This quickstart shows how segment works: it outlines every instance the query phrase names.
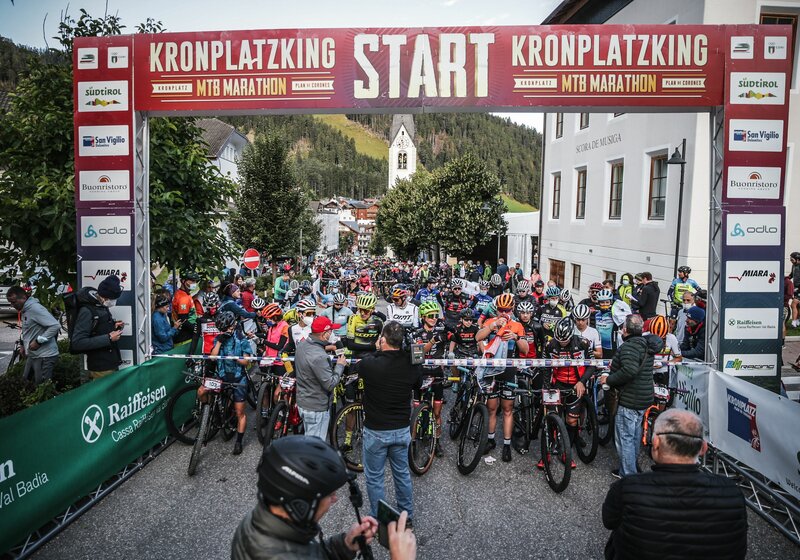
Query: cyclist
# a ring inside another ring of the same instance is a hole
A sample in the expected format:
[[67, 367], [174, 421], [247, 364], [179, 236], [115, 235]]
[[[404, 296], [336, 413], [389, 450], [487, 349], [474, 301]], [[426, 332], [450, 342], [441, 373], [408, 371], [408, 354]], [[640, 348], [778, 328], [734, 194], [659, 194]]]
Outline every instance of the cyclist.
[[539, 306], [543, 305], [546, 299], [545, 292], [545, 286], [544, 281], [540, 278], [534, 282], [534, 287], [533, 291], [531, 295], [534, 299], [538, 307]]
[[[486, 321], [476, 335], [476, 340], [480, 342], [485, 340], [484, 351], [492, 347], [495, 339], [500, 338], [500, 344], [507, 344], [507, 356], [512, 357], [516, 352], [525, 356], [530, 350], [527, 342], [523, 325], [512, 319], [514, 300], [512, 294], [502, 294], [497, 296], [494, 303], [497, 316]], [[489, 438], [484, 454], [488, 453], [496, 447], [495, 436], [498, 405], [498, 396], [502, 400], [503, 424], [503, 442], [502, 461], [507, 462], [511, 461], [511, 441], [513, 429], [513, 406], [515, 398], [513, 392], [504, 390], [499, 393], [493, 393], [487, 401], [487, 407], [489, 411], [488, 434]], [[494, 378], [501, 383], [516, 381], [517, 368], [509, 367]]]
[[522, 280], [517, 283], [516, 291], [516, 295], [514, 297], [514, 306], [516, 310], [520, 303], [525, 302], [531, 302], [535, 307], [537, 303], [535, 299], [530, 292], [530, 282], [526, 280]]
[[399, 322], [404, 328], [418, 328], [420, 324], [419, 318], [418, 307], [409, 301], [409, 297], [408, 290], [402, 285], [397, 284], [393, 287], [391, 295], [393, 301], [387, 307], [387, 320]]
[[362, 269], [359, 275], [358, 281], [358, 285], [360, 290], [366, 292], [372, 292], [372, 284], [367, 269]]
[[[234, 408], [237, 418], [237, 436], [233, 451], [234, 456], [242, 453], [242, 444], [247, 422], [245, 411], [246, 384], [244, 367], [249, 364], [247, 357], [251, 355], [251, 347], [248, 341], [239, 338], [234, 334], [237, 324], [236, 316], [231, 311], [222, 310], [217, 313], [215, 323], [220, 333], [216, 338], [210, 355], [223, 357], [232, 356], [239, 357], [235, 359], [222, 359], [217, 362], [217, 376], [227, 383], [234, 383], [235, 387], [233, 392]], [[198, 389], [198, 394], [202, 401], [206, 392], [202, 384]]]
[[[654, 359], [655, 363], [667, 363], [674, 364], [682, 361], [682, 357], [679, 343], [675, 335], [669, 332], [668, 321], [666, 317], [662, 315], [658, 315], [645, 322], [643, 330], [643, 336], [653, 335], [661, 339], [661, 351], [657, 352]], [[654, 379], [656, 383], [663, 385], [669, 385], [669, 369], [668, 365], [654, 365]]]
[[597, 298], [597, 294], [603, 289], [603, 285], [599, 282], [595, 282], [590, 285], [588, 292], [588, 297], [580, 301], [579, 304], [584, 304], [590, 309], [589, 326], [595, 328], [596, 328], [595, 319], [595, 314], [598, 308]]
[[589, 325], [589, 319], [592, 314], [591, 310], [586, 304], [578, 304], [572, 312], [571, 316], [574, 321], [576, 326], [576, 330], [575, 334], [587, 341], [592, 352], [595, 358], [602, 358], [602, 346], [600, 336], [597, 330]]
[[230, 311], [238, 319], [253, 319], [256, 317], [256, 313], [247, 311], [240, 306], [237, 302], [240, 296], [240, 287], [234, 283], [230, 283], [224, 290], [225, 295], [222, 299], [220, 306], [219, 311]]
[[[342, 325], [333, 332], [338, 341], [344, 339], [347, 333], [347, 324], [349, 317], [353, 315], [353, 311], [349, 307], [345, 306], [346, 298], [343, 294], [336, 292], [332, 298], [332, 306], [325, 309], [321, 314], [329, 319], [332, 323]], [[337, 341], [332, 339], [332, 343]]]
[[441, 296], [439, 291], [436, 287], [436, 279], [429, 276], [425, 282], [425, 287], [417, 291], [414, 298], [418, 303], [420, 305], [429, 302], [434, 302], [441, 305]]
[[544, 344], [544, 332], [539, 322], [535, 317], [536, 305], [531, 299], [517, 303], [515, 310], [516, 315], [524, 329], [523, 339], [528, 342], [529, 350], [525, 353], [520, 353], [519, 358], [534, 359], [541, 354]]
[[179, 290], [175, 294], [172, 300], [172, 317], [174, 324], [181, 320], [181, 327], [176, 338], [173, 340], [175, 344], [191, 339], [194, 331], [197, 315], [192, 294], [195, 292], [199, 278], [197, 274], [193, 272], [186, 272], [181, 275], [181, 285]]
[[[415, 343], [424, 345], [425, 359], [432, 359], [443, 358], [448, 339], [444, 324], [439, 318], [441, 311], [439, 304], [435, 302], [429, 301], [420, 305], [419, 314], [422, 320], [422, 326], [411, 334], [411, 338]], [[434, 394], [433, 410], [436, 424], [437, 436], [441, 431], [441, 413], [443, 402], [443, 386], [440, 382], [432, 386]], [[442, 377], [442, 366], [423, 366], [424, 375]], [[438, 440], [435, 449], [435, 456], [440, 457], [444, 455]], [[419, 401], [420, 397], [419, 392], [415, 392], [414, 399]]]
[[597, 294], [598, 304], [598, 310], [595, 314], [595, 320], [596, 328], [600, 336], [602, 349], [602, 355], [603, 359], [612, 359], [619, 344], [619, 329], [613, 318], [612, 307], [614, 298], [614, 294], [610, 290], [604, 289]]
[[474, 301], [473, 312], [478, 322], [479, 327], [481, 323], [480, 318], [492, 305], [493, 299], [488, 294], [489, 282], [482, 279], [479, 283], [479, 293], [474, 296]]
[[569, 313], [574, 309], [575, 305], [570, 290], [565, 288], [560, 292], [559, 297], [560, 305]]
[[296, 312], [297, 323], [291, 326], [289, 330], [289, 341], [285, 348], [286, 352], [291, 354], [295, 352], [296, 346], [299, 342], [306, 339], [311, 333], [311, 325], [316, 314], [316, 303], [310, 298], [300, 299], [295, 308]]
[[683, 293], [687, 291], [695, 292], [700, 289], [699, 285], [694, 279], [690, 278], [691, 268], [685, 265], [678, 268], [677, 276], [672, 282], [668, 290], [667, 295], [671, 302], [671, 316], [675, 318], [683, 303]]
[[371, 293], [366, 293], [358, 296], [356, 300], [357, 312], [348, 318], [347, 325], [347, 334], [344, 342], [346, 347], [353, 352], [355, 358], [366, 352], [372, 352], [376, 350], [375, 344], [383, 327], [383, 321], [375, 315], [375, 307], [377, 303], [377, 297]]
[[552, 338], [554, 325], [561, 319], [568, 315], [567, 311], [560, 304], [560, 296], [561, 290], [556, 286], [549, 286], [545, 293], [547, 299], [545, 304], [538, 308], [537, 317], [543, 329], [547, 339]]
[[504, 289], [504, 284], [503, 280], [499, 274], [496, 273], [491, 276], [490, 281], [490, 286], [488, 291], [488, 295], [494, 299], [499, 295], [503, 293]]
[[[595, 366], [553, 367], [551, 382], [554, 388], [562, 390], [574, 390], [575, 394], [564, 399], [567, 429], [571, 445], [575, 443], [578, 431], [578, 423], [583, 407], [582, 397], [586, 392], [586, 382], [594, 374]], [[575, 324], [570, 317], [565, 317], [556, 324], [554, 331], [554, 338], [548, 342], [545, 348], [545, 359], [564, 359], [584, 360], [592, 358], [592, 352], [587, 341], [575, 334]], [[540, 469], [544, 469], [544, 463], [542, 458], [536, 466]], [[576, 468], [576, 464], [573, 459], [570, 465], [572, 469]]]
[[276, 359], [272, 364], [272, 370], [274, 375], [282, 375], [286, 371], [283, 361], [277, 359], [281, 354], [289, 340], [289, 324], [284, 320], [282, 310], [277, 303], [270, 303], [260, 311], [260, 316], [264, 321], [264, 343], [265, 347], [264, 356], [270, 358]]
[[[199, 351], [206, 356], [210, 353], [214, 345], [214, 340], [221, 333], [216, 326], [214, 318], [217, 313], [220, 302], [217, 294], [212, 292], [207, 294], [204, 298], [204, 314], [197, 320], [188, 352], [192, 354], [198, 351], [197, 345], [202, 337], [202, 346]], [[206, 371], [213, 372], [215, 368], [214, 361], [205, 361]]]
[[463, 293], [463, 286], [462, 281], [458, 279], [454, 279], [451, 283], [451, 291], [443, 297], [444, 307], [444, 316], [445, 324], [450, 331], [458, 325], [461, 311], [470, 307], [471, 297]]

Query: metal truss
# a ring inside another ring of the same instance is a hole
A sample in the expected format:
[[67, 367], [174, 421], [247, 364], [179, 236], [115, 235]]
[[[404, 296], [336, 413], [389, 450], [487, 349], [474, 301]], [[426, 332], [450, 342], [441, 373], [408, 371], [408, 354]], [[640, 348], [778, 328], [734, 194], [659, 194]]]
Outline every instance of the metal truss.
[[70, 524], [155, 458], [165, 449], [175, 441], [174, 437], [168, 436], [162, 440], [147, 452], [124, 467], [117, 473], [99, 485], [88, 495], [80, 499], [69, 507], [63, 512], [29, 535], [24, 542], [8, 551], [2, 558], [21, 560], [29, 557], [53, 538]]
[[134, 168], [135, 237], [133, 272], [135, 283], [135, 332], [134, 363], [139, 364], [144, 362], [151, 346], [150, 296], [151, 283], [149, 217], [149, 118], [140, 112], [136, 112], [134, 117], [135, 145]]
[[709, 258], [708, 281], [708, 295], [706, 315], [706, 361], [716, 365], [719, 369], [721, 359], [720, 348], [722, 332], [720, 328], [721, 311], [720, 304], [722, 292], [722, 246], [724, 234], [722, 225], [723, 215], [722, 201], [724, 160], [724, 128], [725, 124], [724, 109], [722, 106], [713, 109], [710, 114], [711, 158], [711, 186], [709, 226]]
[[762, 474], [737, 460], [709, 446], [709, 450], [706, 456], [704, 466], [706, 470], [712, 473], [725, 476], [735, 481], [744, 494], [748, 507], [774, 527], [796, 545], [800, 546], [800, 502], [783, 489], [768, 479]]

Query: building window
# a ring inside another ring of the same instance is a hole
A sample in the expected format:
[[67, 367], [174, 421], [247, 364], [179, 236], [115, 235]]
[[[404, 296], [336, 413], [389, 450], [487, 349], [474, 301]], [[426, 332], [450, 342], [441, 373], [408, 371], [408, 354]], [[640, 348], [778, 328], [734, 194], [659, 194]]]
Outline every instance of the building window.
[[576, 219], [585, 219], [586, 190], [586, 169], [578, 170], [577, 181], [577, 188]]
[[665, 155], [651, 157], [648, 217], [649, 220], [664, 220], [665, 214], [667, 179], [667, 156]]
[[563, 137], [563, 125], [564, 113], [556, 113], [555, 120], [555, 138], [559, 138]]
[[406, 152], [399, 152], [398, 155], [398, 169], [403, 169], [403, 170], [407, 169], [408, 157]]
[[553, 175], [553, 189], [552, 212], [552, 219], [556, 220], [560, 218], [560, 208], [561, 186], [561, 173]]
[[613, 284], [616, 285], [616, 278], [617, 276], [615, 272], [614, 272], [603, 270], [603, 277], [604, 281], [607, 280], [611, 280], [615, 283]]
[[611, 177], [610, 194], [609, 215], [609, 219], [613, 219], [617, 220], [621, 218], [623, 183], [624, 164], [621, 162], [611, 164]]
[[589, 113], [580, 113], [579, 129], [583, 129], [588, 128], [589, 124]]
[[581, 278], [581, 265], [572, 264], [572, 290], [580, 290]]
[[565, 263], [562, 261], [551, 259], [549, 259], [549, 274], [550, 272], [549, 280], [555, 281], [558, 286], [564, 286]]

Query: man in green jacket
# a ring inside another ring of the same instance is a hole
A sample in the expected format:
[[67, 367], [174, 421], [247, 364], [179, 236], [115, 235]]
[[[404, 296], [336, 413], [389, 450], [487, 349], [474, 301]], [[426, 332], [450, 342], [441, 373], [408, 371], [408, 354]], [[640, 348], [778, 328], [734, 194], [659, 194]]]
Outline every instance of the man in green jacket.
[[619, 471], [611, 471], [615, 476], [622, 477], [637, 473], [637, 460], [642, 432], [642, 423], [645, 410], [653, 403], [653, 359], [659, 343], [655, 340], [642, 338], [643, 322], [641, 315], [628, 315], [622, 329], [623, 344], [618, 349], [610, 365], [610, 373], [602, 376], [600, 381], [619, 391], [619, 398], [615, 421], [615, 442], [620, 462]]

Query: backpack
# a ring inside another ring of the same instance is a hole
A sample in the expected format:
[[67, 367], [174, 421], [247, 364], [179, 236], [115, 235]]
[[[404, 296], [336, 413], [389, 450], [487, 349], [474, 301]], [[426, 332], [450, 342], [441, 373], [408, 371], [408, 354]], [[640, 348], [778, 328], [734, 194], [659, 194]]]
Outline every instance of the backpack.
[[[76, 290], [62, 296], [64, 303], [64, 307], [67, 324], [67, 334], [69, 341], [69, 353], [76, 355], [84, 353], [73, 350], [72, 342], [73, 334], [79, 310], [82, 306], [91, 307], [86, 304], [79, 301]], [[90, 335], [93, 333], [99, 321], [99, 315], [92, 309], [92, 322], [90, 330]]]

